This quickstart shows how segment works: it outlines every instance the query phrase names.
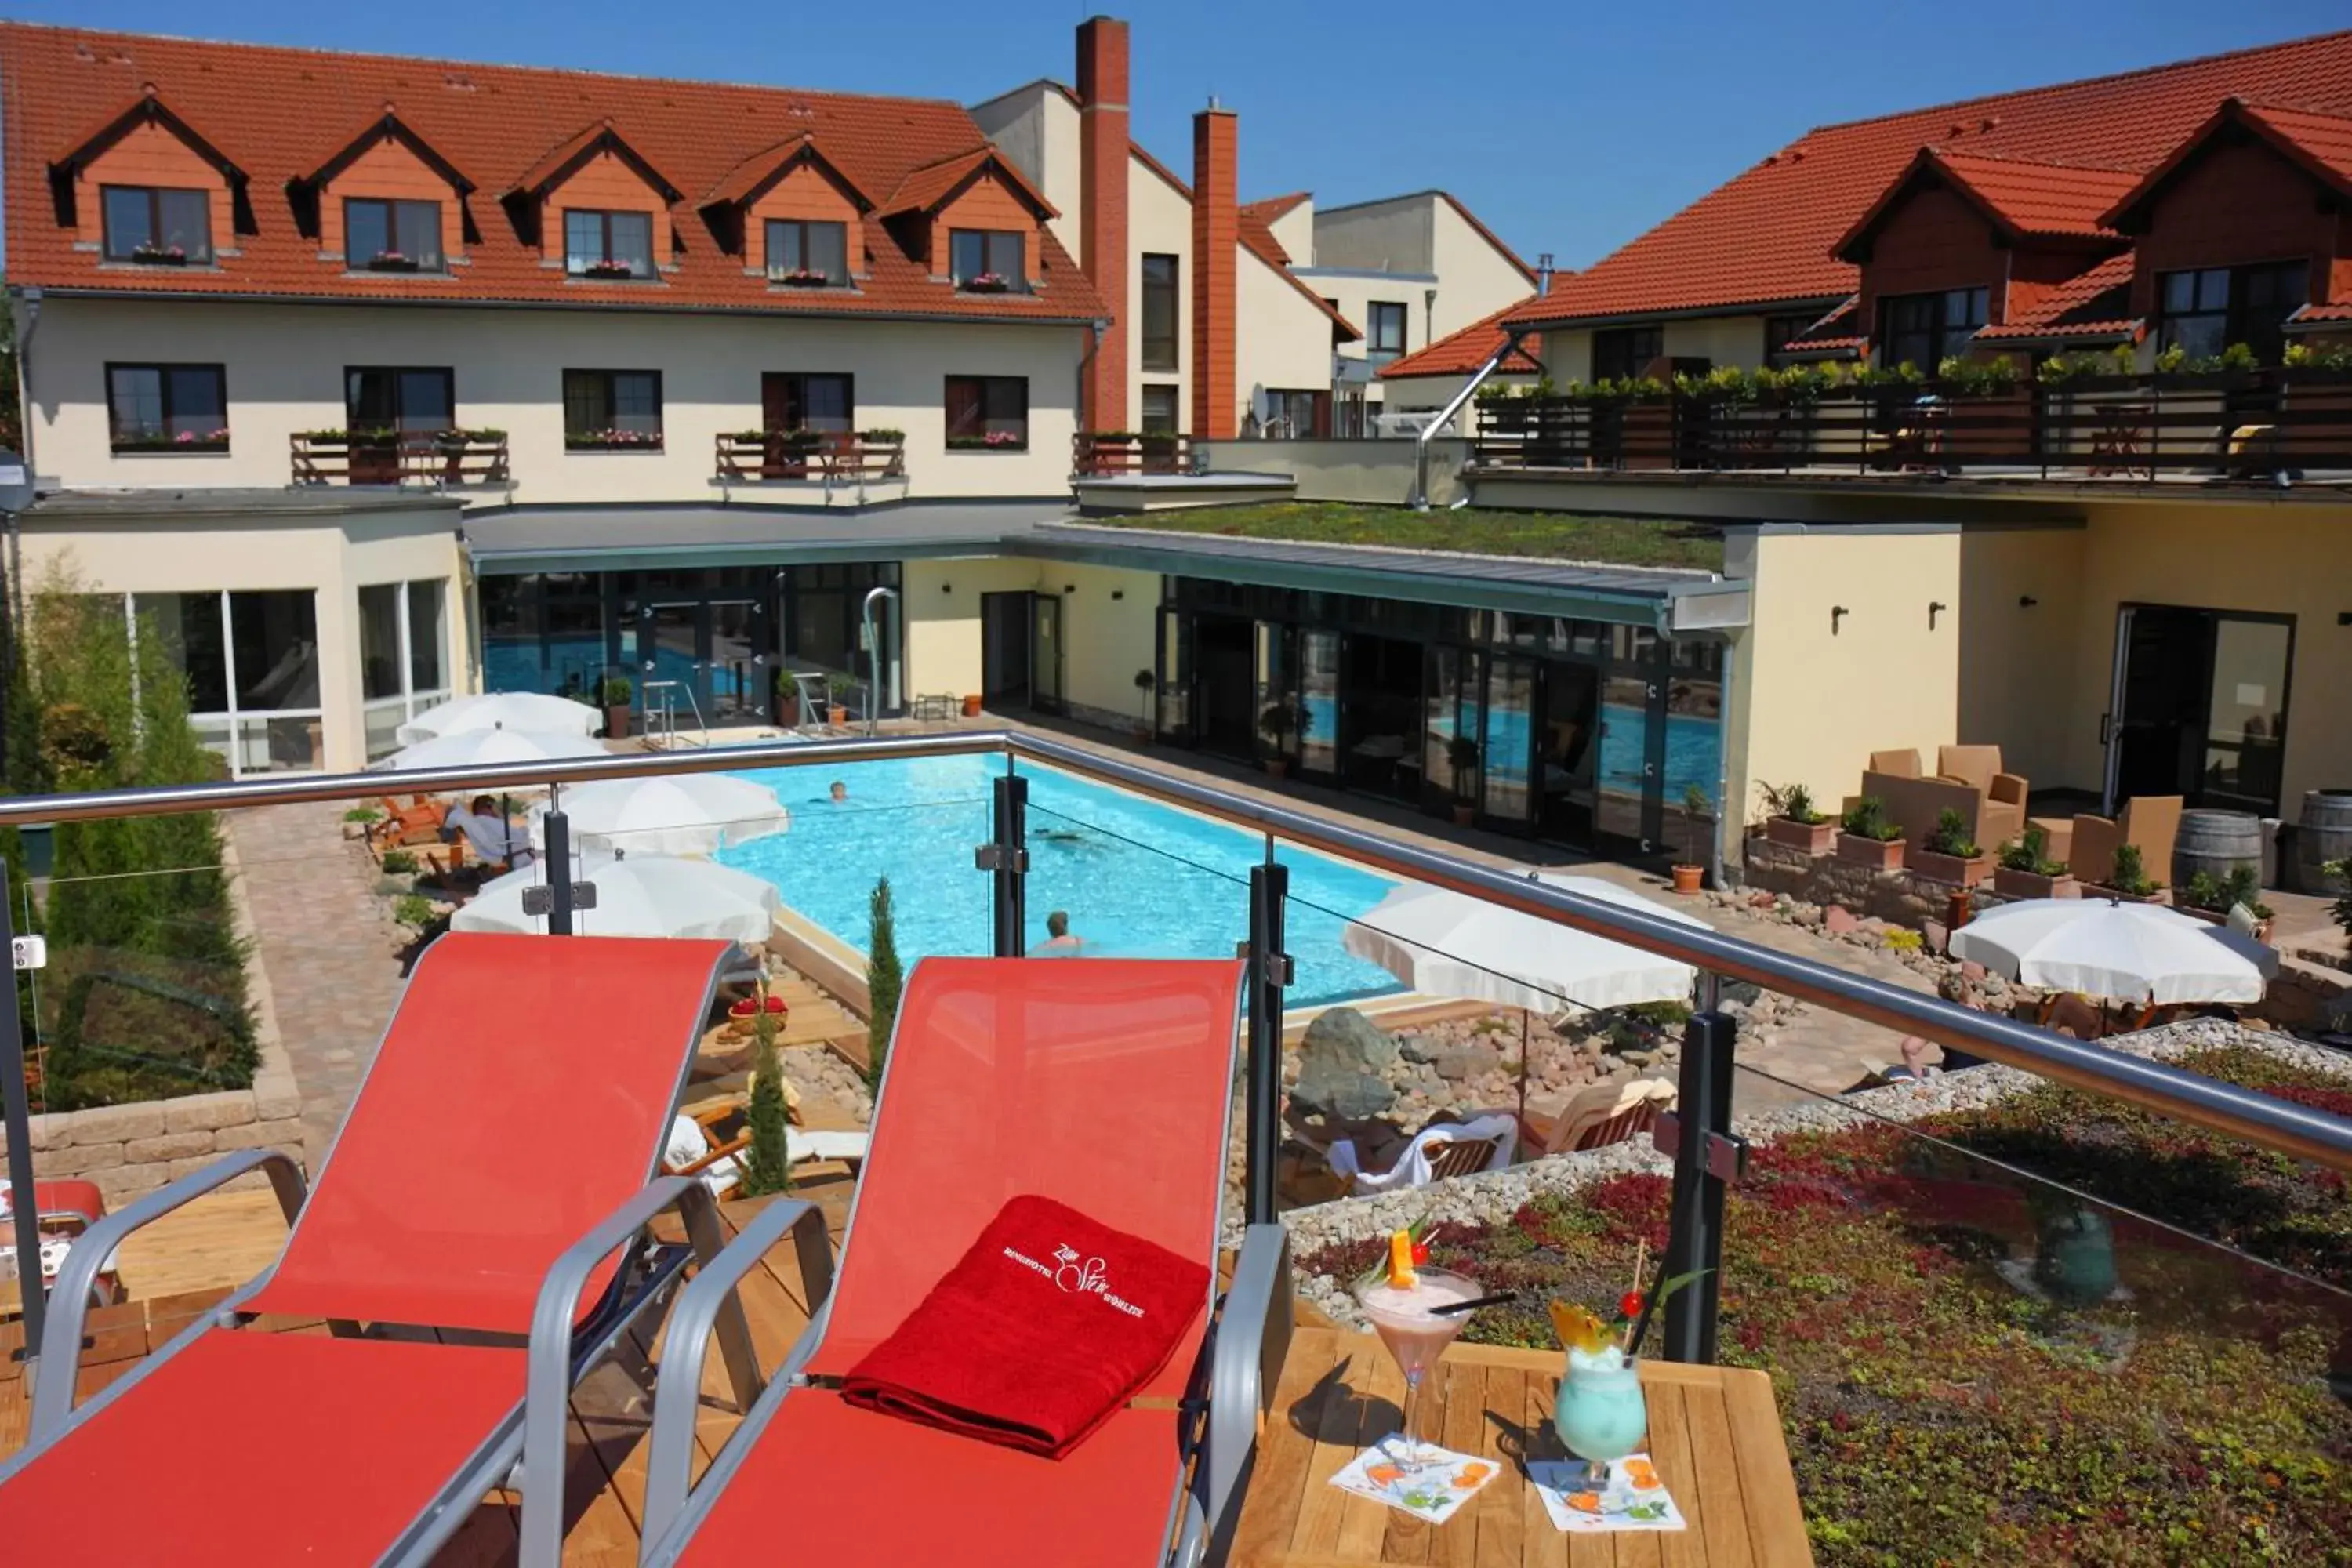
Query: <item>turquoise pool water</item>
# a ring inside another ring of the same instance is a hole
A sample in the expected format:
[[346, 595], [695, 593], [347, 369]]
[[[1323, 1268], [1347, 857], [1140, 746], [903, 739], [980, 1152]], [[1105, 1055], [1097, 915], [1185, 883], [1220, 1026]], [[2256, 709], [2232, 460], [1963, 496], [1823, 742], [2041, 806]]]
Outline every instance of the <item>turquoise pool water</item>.
[[[847, 763], [832, 769], [798, 768], [748, 771], [742, 775], [774, 789], [793, 815], [788, 833], [723, 850], [717, 858], [774, 883], [786, 904], [857, 949], [866, 945], [870, 890], [886, 873], [892, 883], [898, 947], [908, 963], [923, 955], [983, 955], [991, 944], [990, 877], [973, 868], [972, 848], [988, 837], [991, 781], [1003, 769], [1002, 759], [976, 756]], [[1235, 828], [1048, 769], [1024, 767], [1029, 781], [1027, 943], [1044, 942], [1046, 914], [1063, 909], [1089, 952], [1119, 957], [1230, 957], [1247, 933], [1246, 883], [1249, 867], [1263, 857], [1263, 839]], [[1303, 851], [1282, 852], [1292, 871], [1286, 937], [1297, 966], [1287, 1002], [1299, 1006], [1401, 990], [1387, 972], [1342, 950], [1343, 919], [1368, 911], [1396, 885], [1388, 879]], [[845, 805], [831, 804], [827, 787], [836, 778], [848, 787]]]

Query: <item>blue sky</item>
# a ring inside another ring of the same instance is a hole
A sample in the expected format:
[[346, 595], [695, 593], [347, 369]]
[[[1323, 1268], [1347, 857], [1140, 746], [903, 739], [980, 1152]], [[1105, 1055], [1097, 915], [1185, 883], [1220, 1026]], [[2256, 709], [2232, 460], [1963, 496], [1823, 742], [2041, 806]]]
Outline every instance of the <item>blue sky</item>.
[[[1733, 0], [1528, 5], [1218, 0], [1118, 6], [1135, 26], [1135, 134], [1181, 174], [1190, 166], [1190, 116], [1213, 94], [1240, 112], [1244, 198], [1311, 187], [1325, 205], [1436, 185], [1454, 191], [1528, 258], [1549, 249], [1564, 267], [1589, 263], [1812, 125], [2266, 43], [2352, 25], [2345, 0], [1979, 0], [1961, 7], [1898, 0], [1811, 0], [1791, 6]], [[845, 5], [623, 4], [618, 0], [409, 0], [371, 5], [298, 6], [252, 0], [16, 0], [9, 13], [23, 19], [295, 45], [977, 100], [1044, 74], [1071, 79], [1074, 28], [1095, 6], [976, 5], [971, 0], [887, 0]]]

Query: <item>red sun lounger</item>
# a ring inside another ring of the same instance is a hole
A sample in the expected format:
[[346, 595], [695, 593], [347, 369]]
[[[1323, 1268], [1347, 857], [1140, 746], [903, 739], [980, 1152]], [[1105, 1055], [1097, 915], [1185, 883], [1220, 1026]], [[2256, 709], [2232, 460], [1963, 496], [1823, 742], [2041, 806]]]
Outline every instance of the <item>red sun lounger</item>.
[[[867, 1162], [853, 1206], [837, 1289], [815, 1212], [808, 1204], [772, 1205], [680, 1295], [667, 1330], [650, 1462], [641, 1563], [709, 1564], [763, 1561], [787, 1537], [794, 1557], [835, 1568], [945, 1561], [964, 1566], [1196, 1563], [1224, 1531], [1288, 1337], [1288, 1266], [1281, 1226], [1253, 1226], [1220, 1311], [1214, 1279], [1234, 1068], [1242, 966], [1223, 962], [932, 959], [914, 968], [898, 1019]], [[1013, 1196], [1053, 1197], [1095, 1220], [1211, 1265], [1201, 1310], [1163, 1370], [1064, 1458], [1049, 1459], [848, 1405], [833, 1384], [897, 1327]], [[690, 1496], [687, 1492], [705, 1337], [737, 1281], [789, 1229], [794, 1234], [814, 1320]]]
[[[28, 1447], [0, 1468], [0, 1537], [24, 1563], [165, 1563], [189, 1568], [426, 1563], [523, 1456], [525, 1522], [562, 1536], [564, 1402], [571, 1384], [676, 1278], [687, 1250], [632, 1244], [659, 1209], [678, 1203], [709, 1254], [718, 1237], [699, 1184], [675, 1177], [648, 1184], [719, 978], [739, 962], [732, 943], [452, 933], [434, 943], [417, 967], [308, 1199], [294, 1162], [265, 1151], [238, 1153], [137, 1202], [88, 1231], [69, 1253], [43, 1342]], [[268, 1169], [292, 1230], [276, 1264], [96, 1397], [73, 1405], [88, 1279], [130, 1231], [255, 1168]], [[247, 1325], [256, 1313], [327, 1321], [331, 1333], [264, 1332]], [[556, 1417], [524, 1439], [527, 1389]]]

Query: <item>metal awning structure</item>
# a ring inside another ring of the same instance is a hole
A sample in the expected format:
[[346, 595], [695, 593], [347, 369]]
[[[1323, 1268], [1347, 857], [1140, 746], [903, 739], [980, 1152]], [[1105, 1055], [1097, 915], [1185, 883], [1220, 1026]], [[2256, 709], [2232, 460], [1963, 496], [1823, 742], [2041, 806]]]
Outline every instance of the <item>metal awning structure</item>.
[[1067, 515], [1067, 497], [1051, 499], [919, 501], [862, 507], [768, 507], [735, 504], [526, 506], [468, 510], [463, 520], [463, 537], [478, 572], [490, 576], [555, 571], [649, 569], [929, 557], [993, 553], [1039, 523]]

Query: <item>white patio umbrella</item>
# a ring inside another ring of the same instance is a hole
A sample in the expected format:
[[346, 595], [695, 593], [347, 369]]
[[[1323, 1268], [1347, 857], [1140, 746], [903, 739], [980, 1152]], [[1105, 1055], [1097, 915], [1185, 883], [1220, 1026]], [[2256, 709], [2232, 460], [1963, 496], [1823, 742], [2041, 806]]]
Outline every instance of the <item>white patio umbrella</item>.
[[[1596, 1010], [1641, 1003], [1687, 1000], [1696, 978], [1694, 968], [1634, 947], [1447, 890], [1408, 882], [1347, 927], [1342, 942], [1347, 952], [1379, 964], [1415, 991], [1519, 1007], [1524, 1013], [1518, 1098], [1524, 1113], [1528, 1064], [1525, 1015], [1529, 1012], [1556, 1013], [1568, 1005]], [[1702, 930], [1705, 921], [1598, 878], [1545, 872], [1532, 880]]]
[[[715, 939], [763, 942], [769, 935], [781, 901], [776, 888], [760, 878], [708, 861], [659, 856], [583, 858], [581, 878], [595, 887], [595, 907], [575, 914], [575, 930], [584, 934]], [[522, 906], [524, 890], [542, 879], [539, 867], [517, 870], [489, 882], [451, 918], [452, 931], [545, 934], [546, 916], [525, 914]]]
[[2262, 1000], [2266, 975], [2277, 970], [2276, 952], [2247, 937], [2161, 906], [2092, 899], [2020, 900], [1996, 908], [1951, 933], [1949, 953], [2024, 984], [2108, 1000], [2155, 1005], [2209, 1002], [2248, 1003]]
[[707, 855], [719, 848], [786, 831], [790, 816], [770, 787], [727, 774], [690, 774], [682, 776], [596, 781], [567, 789], [562, 797], [575, 842], [590, 848], [620, 850], [627, 854]]
[[404, 745], [412, 745], [436, 736], [475, 730], [501, 729], [546, 733], [592, 735], [603, 719], [596, 710], [568, 699], [536, 693], [487, 693], [457, 697], [415, 716], [396, 730], [395, 738]]
[[602, 743], [585, 735], [494, 727], [463, 730], [435, 736], [406, 746], [371, 765], [370, 771], [381, 772], [457, 766], [478, 763], [521, 763], [608, 754]]

